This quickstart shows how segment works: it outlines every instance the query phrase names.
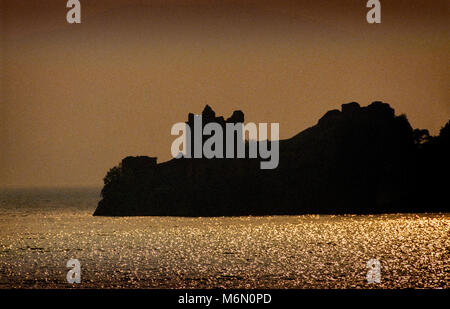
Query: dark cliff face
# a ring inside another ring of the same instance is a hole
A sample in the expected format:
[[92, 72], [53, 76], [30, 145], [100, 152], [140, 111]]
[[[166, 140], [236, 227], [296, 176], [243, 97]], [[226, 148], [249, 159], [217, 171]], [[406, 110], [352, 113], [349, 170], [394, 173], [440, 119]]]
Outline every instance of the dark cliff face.
[[[405, 116], [395, 116], [394, 110], [387, 103], [375, 102], [366, 107], [360, 107], [358, 103], [343, 104], [341, 110], [328, 111], [316, 125], [287, 140], [280, 141], [280, 162], [278, 168], [271, 170], [260, 170], [260, 159], [192, 159], [184, 158], [156, 164], [156, 158], [142, 157], [129, 157], [124, 159], [119, 166], [112, 168], [104, 179], [105, 185], [102, 191], [103, 197], [93, 215], [124, 216], [128, 215], [183, 216], [222, 216], [321, 213], [374, 213], [431, 211], [449, 211], [448, 203], [444, 203], [446, 188], [439, 175], [448, 177], [449, 167], [450, 121], [441, 131], [439, 137], [426, 137], [422, 131], [413, 130]], [[244, 113], [236, 111], [226, 120], [222, 117], [217, 117], [210, 107], [206, 106], [202, 114], [205, 123], [212, 121], [238, 123], [244, 121]], [[190, 113], [188, 123], [193, 118]]]

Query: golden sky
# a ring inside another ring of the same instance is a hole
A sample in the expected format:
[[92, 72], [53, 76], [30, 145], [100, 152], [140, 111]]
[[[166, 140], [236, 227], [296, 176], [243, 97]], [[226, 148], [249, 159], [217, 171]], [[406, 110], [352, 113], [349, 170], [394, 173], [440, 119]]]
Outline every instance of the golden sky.
[[382, 0], [382, 24], [369, 25], [364, 18], [368, 10], [363, 0], [331, 0], [287, 1], [283, 0], [217, 1], [82, 0], [82, 24], [68, 24], [65, 17], [67, 10], [65, 0], [0, 0], [1, 61], [0, 100], [0, 186], [100, 185], [107, 170], [128, 155], [157, 155], [159, 162], [170, 159], [170, 145], [175, 138], [170, 135], [171, 125], [186, 120], [188, 112], [200, 113], [206, 103], [228, 118], [234, 109], [243, 109], [247, 122], [280, 122], [280, 138], [288, 138], [316, 123], [325, 112], [351, 100], [366, 105], [375, 100], [388, 101], [398, 114], [406, 113], [413, 127], [428, 128], [434, 135], [450, 117], [449, 73], [449, 2], [445, 0]]

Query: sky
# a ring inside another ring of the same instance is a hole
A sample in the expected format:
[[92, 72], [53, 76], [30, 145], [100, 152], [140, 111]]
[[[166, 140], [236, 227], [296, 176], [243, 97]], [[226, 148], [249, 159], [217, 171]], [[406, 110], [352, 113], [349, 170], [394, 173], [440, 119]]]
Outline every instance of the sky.
[[246, 122], [280, 122], [280, 139], [288, 138], [315, 124], [325, 112], [355, 100], [364, 106], [376, 100], [387, 102], [400, 114], [406, 114], [413, 128], [425, 128], [435, 135], [450, 118], [449, 75], [449, 2], [445, 0], [381, 0], [381, 24], [367, 24], [365, 0], [327, 0], [290, 1], [280, 0], [216, 1], [196, 0], [187, 1], [167, 0], [154, 1], [136, 0], [81, 0], [81, 24], [67, 24], [66, 19], [66, 0], [30, 0], [14, 1], [0, 0], [0, 186], [100, 186], [107, 171], [127, 155], [158, 156], [158, 163], [170, 159], [170, 146], [176, 137], [169, 134], [172, 124], [185, 121], [189, 112], [200, 113], [207, 103], [220, 115], [228, 117], [238, 108], [245, 113]]

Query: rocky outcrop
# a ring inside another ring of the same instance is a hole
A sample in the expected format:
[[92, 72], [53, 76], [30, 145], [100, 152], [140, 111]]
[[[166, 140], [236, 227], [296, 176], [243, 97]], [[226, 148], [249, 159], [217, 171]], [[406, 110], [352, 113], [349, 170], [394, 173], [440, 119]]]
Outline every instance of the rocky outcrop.
[[[447, 189], [445, 180], [441, 182], [440, 177], [449, 177], [450, 139], [450, 121], [442, 130], [438, 137], [423, 136], [429, 133], [425, 130], [413, 130], [405, 115], [396, 116], [394, 110], [387, 103], [375, 102], [363, 108], [356, 102], [341, 105], [341, 110], [328, 111], [316, 125], [287, 140], [280, 141], [280, 162], [278, 168], [271, 170], [260, 170], [259, 159], [197, 159], [183, 158], [157, 164], [156, 158], [144, 157], [128, 157], [107, 173], [101, 199], [94, 215], [119, 216], [143, 215], [166, 216], [222, 216], [321, 213], [333, 214], [354, 213], [425, 212], [449, 211], [448, 203], [444, 203]], [[203, 125], [213, 121], [223, 126], [227, 123], [240, 123], [244, 121], [243, 111], [235, 111], [230, 118], [217, 117], [211, 107], [206, 106], [202, 113]], [[189, 113], [187, 124], [193, 124], [195, 115]]]

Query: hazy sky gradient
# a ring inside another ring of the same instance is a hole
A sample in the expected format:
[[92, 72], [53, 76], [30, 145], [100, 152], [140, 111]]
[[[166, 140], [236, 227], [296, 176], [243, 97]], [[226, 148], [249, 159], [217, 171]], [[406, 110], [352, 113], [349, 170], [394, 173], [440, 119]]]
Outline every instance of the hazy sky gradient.
[[174, 138], [170, 134], [171, 124], [186, 120], [188, 112], [200, 113], [207, 103], [218, 113], [228, 117], [234, 109], [243, 109], [248, 122], [280, 122], [280, 138], [287, 138], [312, 125], [329, 109], [340, 108], [340, 104], [353, 101], [366, 105], [375, 100], [382, 100], [391, 104], [398, 114], [406, 113], [413, 127], [428, 128], [434, 135], [450, 117], [449, 78], [449, 1], [382, 1], [382, 25], [368, 25], [365, 19], [367, 8], [362, 0], [308, 1], [130, 1], [82, 0], [82, 25], [68, 25], [65, 19], [65, 0], [37, 1], [1, 1], [0, 185], [44, 186], [55, 185], [100, 185], [107, 170], [128, 155], [157, 155], [160, 162], [170, 158], [170, 146]]

